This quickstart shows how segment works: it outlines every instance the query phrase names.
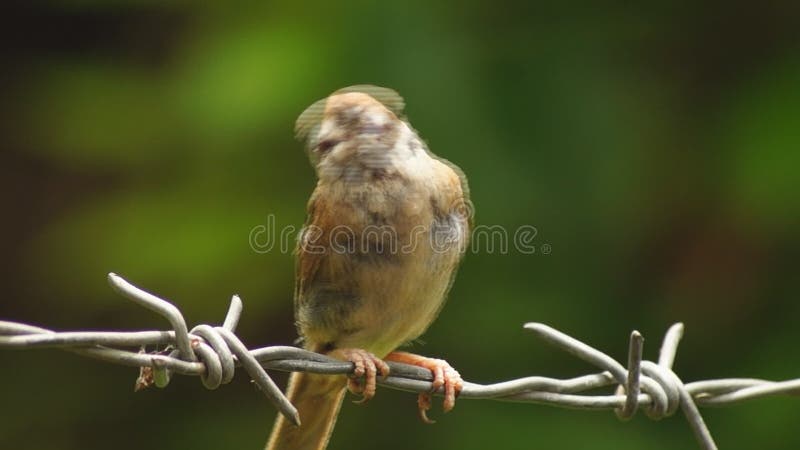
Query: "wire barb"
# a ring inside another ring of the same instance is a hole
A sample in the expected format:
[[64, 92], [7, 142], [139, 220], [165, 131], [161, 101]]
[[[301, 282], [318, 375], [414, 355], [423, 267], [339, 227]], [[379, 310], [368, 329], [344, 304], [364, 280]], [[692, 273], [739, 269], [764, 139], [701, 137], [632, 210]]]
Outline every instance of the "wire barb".
[[[140, 368], [142, 372], [137, 384], [165, 387], [171, 374], [199, 376], [205, 388], [214, 389], [232, 380], [236, 367], [243, 367], [259, 388], [288, 420], [299, 425], [298, 412], [269, 377], [266, 370], [301, 371], [322, 374], [352, 374], [353, 364], [295, 347], [277, 346], [248, 349], [234, 333], [242, 312], [242, 300], [234, 294], [222, 326], [198, 325], [189, 330], [179, 309], [171, 303], [132, 285], [112, 272], [107, 277], [113, 288], [127, 298], [167, 319], [172, 329], [159, 331], [103, 332], [56, 332], [44, 328], [8, 321], [0, 321], [0, 348], [18, 349], [55, 348], [117, 364]], [[621, 420], [630, 419], [640, 408], [649, 417], [656, 420], [673, 415], [680, 407], [702, 449], [713, 450], [717, 448], [697, 406], [721, 406], [771, 395], [795, 395], [800, 393], [800, 378], [779, 382], [748, 378], [716, 379], [684, 383], [672, 369], [684, 328], [682, 323], [671, 325], [663, 340], [657, 363], [643, 359], [643, 336], [635, 330], [630, 334], [627, 366], [623, 365], [604, 353], [573, 337], [541, 323], [528, 323], [523, 327], [543, 340], [598, 368], [601, 372], [565, 379], [533, 376], [490, 384], [464, 383], [459, 399], [488, 399], [542, 404], [566, 408], [593, 410], [613, 410]], [[377, 382], [384, 387], [418, 393], [431, 392], [433, 377], [429, 370], [404, 364], [389, 362], [390, 376]], [[583, 393], [603, 387], [616, 387], [616, 393], [605, 395]], [[144, 346], [167, 346], [167, 351], [139, 352]], [[440, 387], [434, 394], [444, 395]]]
[[192, 330], [193, 334], [189, 333], [185, 320], [180, 312], [174, 305], [147, 292], [131, 284], [114, 273], [108, 273], [108, 280], [112, 287], [124, 296], [143, 306], [156, 312], [166, 318], [172, 326], [178, 351], [168, 357], [180, 356], [182, 360], [193, 362], [202, 360], [205, 370], [200, 374], [203, 384], [210, 389], [216, 389], [220, 384], [229, 382], [233, 377], [234, 363], [232, 354], [235, 354], [255, 383], [286, 418], [296, 425], [300, 425], [299, 415], [296, 409], [275, 384], [266, 372], [250, 354], [246, 347], [233, 332], [242, 310], [242, 303], [238, 296], [233, 296], [223, 327], [211, 327], [207, 325], [199, 325]]

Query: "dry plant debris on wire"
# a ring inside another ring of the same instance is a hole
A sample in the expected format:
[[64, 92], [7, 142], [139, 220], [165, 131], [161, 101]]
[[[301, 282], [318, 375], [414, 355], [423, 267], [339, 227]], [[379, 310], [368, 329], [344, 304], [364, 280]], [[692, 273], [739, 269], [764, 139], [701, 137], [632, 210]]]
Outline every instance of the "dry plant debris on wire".
[[[297, 411], [271, 379], [265, 370], [302, 371], [324, 374], [352, 374], [353, 364], [291, 346], [276, 346], [248, 349], [234, 333], [242, 311], [242, 301], [234, 295], [222, 326], [198, 325], [189, 330], [181, 313], [174, 305], [129, 283], [113, 273], [107, 276], [111, 286], [125, 297], [167, 319], [172, 329], [161, 331], [112, 332], [57, 332], [39, 327], [8, 321], [0, 321], [0, 348], [18, 349], [57, 348], [113, 363], [141, 368], [137, 388], [152, 386], [166, 387], [172, 374], [200, 376], [204, 386], [212, 390], [231, 381], [236, 367], [242, 367], [275, 407], [292, 422], [298, 423]], [[679, 323], [670, 327], [664, 338], [657, 363], [642, 359], [643, 336], [635, 330], [630, 335], [628, 360], [625, 365], [585, 343], [541, 323], [526, 323], [524, 328], [543, 340], [598, 368], [602, 372], [566, 379], [532, 376], [491, 384], [464, 383], [459, 399], [488, 399], [542, 404], [572, 409], [613, 410], [620, 419], [629, 419], [641, 408], [649, 418], [658, 419], [671, 415], [680, 409], [686, 418], [702, 449], [717, 449], [716, 445], [699, 411], [697, 406], [721, 406], [763, 396], [800, 393], [800, 379], [779, 382], [748, 378], [716, 379], [684, 383], [672, 369], [678, 345], [683, 333], [683, 325]], [[430, 371], [414, 366], [389, 362], [390, 376], [378, 382], [384, 387], [417, 393], [430, 391], [432, 378]], [[615, 385], [617, 392], [607, 395], [582, 394], [587, 391]], [[168, 350], [148, 352], [142, 351], [147, 346], [161, 346]]]

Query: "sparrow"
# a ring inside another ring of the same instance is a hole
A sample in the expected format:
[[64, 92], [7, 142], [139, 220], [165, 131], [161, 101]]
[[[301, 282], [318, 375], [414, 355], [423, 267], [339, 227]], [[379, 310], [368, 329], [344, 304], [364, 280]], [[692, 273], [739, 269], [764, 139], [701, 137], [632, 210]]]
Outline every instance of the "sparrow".
[[[295, 320], [304, 348], [355, 364], [350, 377], [294, 372], [290, 377], [286, 394], [298, 410], [301, 424], [297, 427], [278, 414], [266, 449], [271, 450], [318, 450], [327, 447], [346, 390], [362, 396], [362, 402], [374, 397], [377, 377], [389, 375], [388, 360], [428, 368], [434, 376], [433, 389], [444, 393], [443, 411], [451, 411], [463, 383], [459, 373], [445, 361], [396, 350], [419, 337], [437, 317], [447, 297], [470, 236], [472, 211], [466, 177], [457, 166], [432, 154], [403, 115], [404, 101], [393, 89], [362, 85], [344, 88], [311, 105], [297, 118], [295, 132], [304, 143], [318, 180], [307, 206], [307, 219], [296, 246]], [[427, 423], [432, 393], [422, 393], [417, 400], [420, 417]]]

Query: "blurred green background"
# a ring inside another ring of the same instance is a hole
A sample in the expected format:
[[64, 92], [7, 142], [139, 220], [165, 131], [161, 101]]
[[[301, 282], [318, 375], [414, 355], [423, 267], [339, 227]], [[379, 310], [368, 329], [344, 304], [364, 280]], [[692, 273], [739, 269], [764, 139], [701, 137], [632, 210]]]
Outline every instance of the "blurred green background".
[[[632, 3], [362, 2], [283, 2], [217, 3], [87, 0], [5, 4], [0, 20], [0, 143], [2, 147], [0, 249], [2, 256], [0, 317], [62, 330], [165, 328], [163, 320], [114, 294], [104, 280], [110, 270], [176, 303], [191, 323], [220, 323], [233, 292], [245, 299], [239, 334], [249, 346], [292, 343], [293, 257], [283, 252], [255, 253], [248, 244], [249, 231], [274, 213], [277, 226], [301, 226], [315, 177], [300, 144], [293, 140], [293, 120], [308, 104], [344, 86], [365, 82], [392, 87], [406, 97], [408, 117], [436, 153], [459, 164], [469, 176], [479, 225], [537, 226], [536, 245], [551, 245], [551, 254], [479, 253], [467, 255], [447, 306], [416, 352], [447, 357], [470, 381], [487, 382], [534, 374], [567, 377], [594, 370], [522, 332], [523, 321], [543, 321], [624, 359], [631, 328], [644, 333], [646, 357], [655, 359], [662, 334], [673, 321], [684, 321], [687, 330], [675, 367], [686, 381], [719, 377], [800, 377], [797, 268], [800, 245], [800, 9], [797, 2], [664, 2], [647, 6]], [[0, 449], [262, 448], [276, 412], [242, 375], [217, 391], [205, 391], [198, 379], [178, 378], [166, 389], [132, 393], [136, 370], [92, 361], [56, 351], [0, 352]], [[331, 448], [434, 449], [536, 448], [651, 449], [697, 448], [681, 416], [654, 423], [641, 416], [620, 424], [610, 412], [595, 413], [486, 401], [463, 401], [431, 427], [416, 420], [414, 395], [384, 390], [366, 407], [345, 403]], [[791, 449], [800, 447], [798, 399], [772, 398], [703, 412], [721, 448]]]

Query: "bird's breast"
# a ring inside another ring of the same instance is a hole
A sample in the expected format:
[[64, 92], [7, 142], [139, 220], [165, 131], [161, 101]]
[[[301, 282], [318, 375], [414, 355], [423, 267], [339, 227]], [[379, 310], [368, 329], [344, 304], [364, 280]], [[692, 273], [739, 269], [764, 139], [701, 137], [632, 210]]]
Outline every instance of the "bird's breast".
[[441, 309], [466, 242], [467, 225], [463, 218], [434, 204], [435, 193], [422, 186], [411, 188], [408, 180], [388, 180], [383, 183], [373, 183], [346, 201], [342, 208], [352, 210], [354, 216], [361, 218], [355, 223], [351, 223], [352, 234], [347, 236], [348, 251], [334, 256], [334, 265], [342, 268], [341, 276], [351, 278], [360, 306], [352, 311], [349, 320], [353, 334], [340, 338], [339, 346], [365, 348], [377, 354], [384, 354], [422, 334]]

